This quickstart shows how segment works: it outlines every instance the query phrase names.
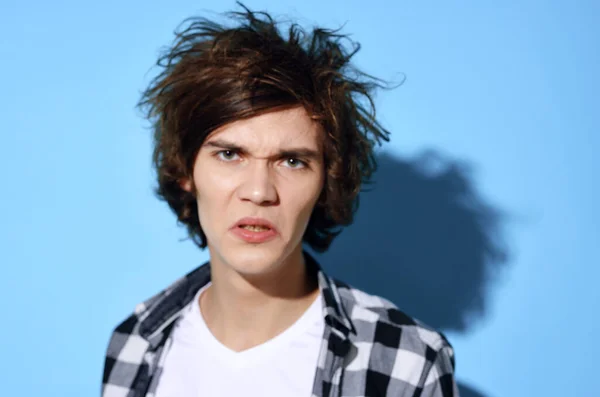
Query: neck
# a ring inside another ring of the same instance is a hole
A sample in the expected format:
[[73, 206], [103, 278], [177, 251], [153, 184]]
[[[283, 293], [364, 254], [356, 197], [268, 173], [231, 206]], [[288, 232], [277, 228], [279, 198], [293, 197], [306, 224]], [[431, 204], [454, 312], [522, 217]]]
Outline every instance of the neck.
[[300, 247], [269, 274], [253, 275], [241, 275], [211, 259], [211, 274], [212, 284], [200, 297], [200, 307], [207, 325], [215, 337], [226, 346], [235, 351], [242, 351], [266, 342], [282, 332], [294, 323], [306, 310], [318, 295], [319, 291], [316, 279], [313, 274], [309, 274]]

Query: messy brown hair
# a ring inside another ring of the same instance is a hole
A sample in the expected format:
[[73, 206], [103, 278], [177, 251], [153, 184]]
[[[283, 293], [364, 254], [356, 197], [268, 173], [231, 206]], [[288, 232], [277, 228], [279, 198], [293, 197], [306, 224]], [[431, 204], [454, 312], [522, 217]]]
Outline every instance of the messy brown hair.
[[324, 188], [311, 216], [303, 241], [316, 251], [324, 252], [344, 226], [351, 224], [358, 205], [358, 194], [363, 183], [368, 182], [376, 167], [373, 149], [375, 144], [388, 139], [388, 132], [376, 121], [372, 93], [374, 89], [383, 86], [383, 82], [358, 70], [349, 62], [360, 46], [338, 31], [315, 27], [308, 31], [293, 22], [285, 29], [266, 12], [253, 12], [240, 4], [244, 11], [225, 14], [236, 23], [230, 27], [202, 17], [187, 18], [176, 31], [174, 43], [161, 54], [156, 65], [161, 69], [144, 92], [138, 104], [152, 124], [154, 133], [153, 162], [157, 172], [158, 183], [157, 196], [166, 201], [181, 223], [186, 226], [190, 237], [199, 247], [206, 248], [207, 242], [199, 221], [194, 188], [191, 193], [182, 188], [181, 180], [190, 180], [196, 155], [207, 136], [213, 131], [229, 123], [286, 107], [303, 106], [311, 117], [321, 124], [325, 133], [323, 139], [325, 174]]

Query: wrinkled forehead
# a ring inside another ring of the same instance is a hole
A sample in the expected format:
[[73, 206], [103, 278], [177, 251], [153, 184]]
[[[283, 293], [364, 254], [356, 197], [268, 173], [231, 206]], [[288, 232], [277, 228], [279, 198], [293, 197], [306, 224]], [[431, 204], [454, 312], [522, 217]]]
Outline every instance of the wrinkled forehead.
[[302, 106], [289, 109], [273, 111], [246, 119], [235, 121], [216, 130], [206, 138], [205, 143], [217, 140], [224, 141], [247, 148], [251, 152], [258, 154], [270, 154], [270, 152], [299, 147], [318, 151], [322, 150], [323, 133], [321, 125], [312, 119]]

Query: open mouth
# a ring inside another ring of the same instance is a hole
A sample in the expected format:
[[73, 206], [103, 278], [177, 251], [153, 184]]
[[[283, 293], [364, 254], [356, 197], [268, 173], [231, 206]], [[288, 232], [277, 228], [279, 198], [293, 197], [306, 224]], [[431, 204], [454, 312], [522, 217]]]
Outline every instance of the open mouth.
[[269, 227], [257, 225], [240, 225], [239, 227], [243, 229], [255, 232], [257, 232], [267, 231], [272, 230]]
[[231, 230], [237, 237], [249, 243], [256, 244], [266, 242], [275, 238], [278, 236], [278, 231], [275, 225], [264, 218], [254, 217], [247, 217], [239, 220]]

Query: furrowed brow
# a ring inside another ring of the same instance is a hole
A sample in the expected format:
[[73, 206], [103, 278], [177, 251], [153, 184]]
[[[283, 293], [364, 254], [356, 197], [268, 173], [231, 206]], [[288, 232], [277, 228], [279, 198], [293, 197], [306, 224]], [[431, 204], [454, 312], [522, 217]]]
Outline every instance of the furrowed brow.
[[307, 148], [291, 148], [280, 151], [280, 157], [293, 158], [305, 158], [314, 160], [318, 160], [321, 156], [319, 152], [315, 150]]
[[204, 146], [225, 149], [240, 152], [246, 153], [247, 149], [242, 146], [233, 143], [225, 140], [219, 139], [215, 139], [204, 143]]
[[[304, 158], [313, 160], [317, 160], [321, 158], [321, 155], [319, 151], [304, 147], [299, 147], [297, 148], [288, 148], [281, 150], [278, 154], [269, 157], [280, 158]], [[204, 146], [230, 150], [242, 153], [249, 153], [248, 149], [240, 145], [221, 139], [216, 139], [205, 142]]]

